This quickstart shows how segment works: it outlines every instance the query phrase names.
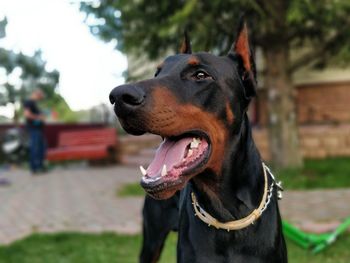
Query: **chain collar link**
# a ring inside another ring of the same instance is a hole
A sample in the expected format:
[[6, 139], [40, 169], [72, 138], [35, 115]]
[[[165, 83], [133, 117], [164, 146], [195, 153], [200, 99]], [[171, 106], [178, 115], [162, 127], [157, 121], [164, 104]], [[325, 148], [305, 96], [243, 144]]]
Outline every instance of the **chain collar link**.
[[[269, 204], [270, 204], [273, 193], [274, 187], [277, 186], [277, 194], [278, 200], [282, 200], [282, 193], [283, 189], [281, 181], [277, 182], [274, 176], [266, 164], [262, 163], [263, 169], [264, 171], [265, 185], [264, 195], [263, 200], [265, 198], [263, 206], [260, 205], [258, 209], [256, 209], [248, 216], [244, 218], [238, 220], [232, 221], [225, 223], [220, 222], [215, 218], [208, 213], [200, 206], [194, 193], [191, 193], [192, 202], [195, 212], [195, 216], [196, 216], [210, 227], [210, 226], [214, 226], [218, 229], [224, 229], [228, 231], [233, 230], [238, 230], [246, 227], [255, 222], [263, 213], [267, 209]], [[268, 179], [267, 174], [269, 174], [272, 180], [270, 187], [267, 190], [266, 184], [268, 183]]]

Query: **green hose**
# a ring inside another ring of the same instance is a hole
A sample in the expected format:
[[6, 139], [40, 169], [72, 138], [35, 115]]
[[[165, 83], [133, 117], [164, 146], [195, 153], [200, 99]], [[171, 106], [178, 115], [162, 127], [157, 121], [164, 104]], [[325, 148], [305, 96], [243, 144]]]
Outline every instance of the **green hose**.
[[318, 234], [313, 234], [304, 232], [296, 227], [285, 221], [282, 222], [283, 230], [285, 236], [293, 241], [303, 248], [308, 249], [313, 248], [312, 252], [317, 253], [321, 251], [334, 242], [339, 235], [346, 231], [350, 224], [350, 217], [349, 217], [335, 229], [332, 233]]
[[313, 249], [313, 253], [317, 253], [321, 251], [334, 242], [336, 242], [335, 241], [339, 235], [346, 231], [347, 229], [350, 225], [350, 217], [349, 217], [335, 229], [332, 233], [328, 235], [328, 237], [324, 243], [319, 244]]

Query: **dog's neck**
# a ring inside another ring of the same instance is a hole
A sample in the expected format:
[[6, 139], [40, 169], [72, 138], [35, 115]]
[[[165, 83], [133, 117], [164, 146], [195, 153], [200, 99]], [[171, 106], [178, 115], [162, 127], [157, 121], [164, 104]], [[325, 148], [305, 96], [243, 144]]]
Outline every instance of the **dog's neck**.
[[260, 155], [256, 147], [252, 137], [252, 133], [248, 118], [245, 115], [239, 129], [235, 135], [231, 135], [231, 139], [225, 153], [221, 174], [217, 175], [210, 171], [206, 171], [196, 176], [193, 180], [193, 186], [198, 198], [200, 205], [210, 214], [223, 222], [238, 219], [248, 215], [253, 210], [259, 206], [263, 193], [263, 187], [264, 183], [263, 170]]

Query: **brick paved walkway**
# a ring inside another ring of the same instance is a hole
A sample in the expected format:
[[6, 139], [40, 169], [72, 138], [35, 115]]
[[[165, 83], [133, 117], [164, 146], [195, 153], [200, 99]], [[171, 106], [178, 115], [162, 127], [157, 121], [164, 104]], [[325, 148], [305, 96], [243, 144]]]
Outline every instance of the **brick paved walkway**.
[[[135, 168], [121, 166], [108, 168], [71, 168], [67, 170], [56, 169], [46, 176], [31, 177], [28, 172], [20, 170], [6, 172], [0, 171], [0, 178], [7, 178], [13, 183], [9, 186], [0, 186], [0, 244], [7, 243], [25, 236], [35, 231], [41, 232], [74, 231], [96, 232], [105, 231], [114, 231], [122, 233], [135, 233], [140, 231], [142, 198], [117, 198], [115, 190], [123, 184], [130, 182], [137, 182], [139, 178], [139, 171]], [[342, 190], [312, 191], [308, 192], [286, 191], [284, 200], [280, 203], [283, 216], [290, 221], [302, 225], [306, 225], [311, 222], [333, 222], [350, 215], [350, 189]]]
[[117, 187], [129, 182], [134, 182], [138, 180], [139, 175], [134, 168], [120, 167], [112, 168], [82, 168], [66, 170], [55, 170], [47, 175], [31, 177], [27, 171], [17, 171], [5, 172], [0, 177], [7, 178], [11, 181], [11, 186], [0, 186], [0, 243], [7, 243], [24, 236], [34, 231], [44, 232], [67, 231], [71, 230], [92, 232], [109, 231], [115, 231], [125, 233], [134, 233], [140, 231], [140, 211], [142, 203], [142, 198], [130, 198], [120, 199], [116, 198]]

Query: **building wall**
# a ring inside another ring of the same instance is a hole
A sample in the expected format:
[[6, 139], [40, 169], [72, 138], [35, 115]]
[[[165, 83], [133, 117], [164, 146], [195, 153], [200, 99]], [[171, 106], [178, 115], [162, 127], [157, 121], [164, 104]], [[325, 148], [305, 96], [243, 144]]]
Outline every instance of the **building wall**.
[[339, 83], [327, 83], [298, 86], [298, 98], [297, 102], [298, 106], [298, 117], [299, 123], [327, 123], [331, 122], [336, 123], [350, 123], [350, 82], [341, 82]]
[[[300, 145], [302, 155], [307, 158], [324, 158], [329, 157], [350, 156], [350, 124], [343, 124], [339, 125], [329, 124], [321, 124], [319, 125], [304, 125], [299, 127]], [[270, 156], [268, 143], [267, 132], [266, 128], [257, 128], [252, 132], [256, 143], [264, 160], [269, 160]]]
[[[301, 84], [296, 86], [297, 94], [297, 115], [299, 124], [325, 124], [350, 123], [350, 81], [343, 81], [341, 82], [328, 82], [308, 84]], [[266, 90], [260, 90], [258, 96], [255, 107], [257, 108], [256, 113], [257, 124], [267, 125], [267, 94]]]

